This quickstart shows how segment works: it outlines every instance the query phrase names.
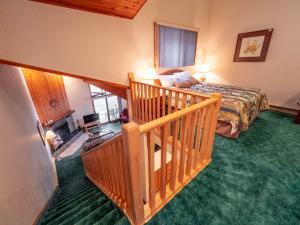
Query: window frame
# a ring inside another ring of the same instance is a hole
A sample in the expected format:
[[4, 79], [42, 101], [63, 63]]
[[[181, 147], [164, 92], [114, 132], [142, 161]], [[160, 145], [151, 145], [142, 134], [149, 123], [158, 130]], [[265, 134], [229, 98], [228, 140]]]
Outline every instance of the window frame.
[[194, 63], [193, 65], [181, 66], [171, 67], [173, 68], [184, 67], [195, 66], [196, 62], [197, 52], [198, 41], [198, 37], [199, 29], [193, 28], [195, 29], [182, 27], [170, 24], [155, 22], [154, 23], [154, 68], [172, 68], [170, 67], [160, 67], [159, 62], [160, 57], [159, 54], [159, 27], [160, 25], [169, 27], [179, 29], [196, 32], [196, 39], [195, 48], [194, 59]]

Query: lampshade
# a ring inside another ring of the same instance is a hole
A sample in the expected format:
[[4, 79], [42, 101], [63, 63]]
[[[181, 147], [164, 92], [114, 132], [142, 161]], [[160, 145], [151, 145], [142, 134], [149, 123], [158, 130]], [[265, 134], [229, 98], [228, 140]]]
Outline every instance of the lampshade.
[[144, 79], [147, 80], [153, 80], [158, 79], [158, 76], [154, 68], [149, 68], [151, 69], [147, 69], [145, 73]]
[[46, 139], [52, 139], [56, 137], [56, 135], [52, 130], [48, 130], [46, 133]]
[[199, 69], [199, 72], [202, 73], [208, 73], [210, 70], [209, 66], [205, 64], [202, 64]]

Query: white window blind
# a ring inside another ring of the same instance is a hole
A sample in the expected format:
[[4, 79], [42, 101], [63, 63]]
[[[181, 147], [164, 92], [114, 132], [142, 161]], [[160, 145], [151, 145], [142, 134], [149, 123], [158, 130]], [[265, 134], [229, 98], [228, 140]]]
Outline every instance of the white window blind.
[[195, 64], [195, 59], [197, 40], [197, 32], [183, 29], [166, 26], [162, 25], [158, 25], [158, 47], [159, 53], [158, 55], [159, 67], [164, 67], [168, 68], [175, 67], [190, 66]]

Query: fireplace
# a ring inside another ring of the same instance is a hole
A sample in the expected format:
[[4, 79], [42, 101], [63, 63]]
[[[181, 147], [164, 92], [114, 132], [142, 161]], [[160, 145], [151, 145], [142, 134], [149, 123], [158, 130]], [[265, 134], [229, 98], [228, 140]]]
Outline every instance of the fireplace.
[[69, 127], [67, 122], [64, 123], [60, 126], [55, 129], [54, 132], [56, 134], [60, 136], [63, 142], [67, 141], [68, 138], [71, 134]]
[[67, 116], [54, 123], [51, 129], [54, 133], [60, 136], [64, 144], [70, 140], [74, 136], [78, 133], [78, 130], [76, 129], [72, 115], [68, 115], [70, 116]]

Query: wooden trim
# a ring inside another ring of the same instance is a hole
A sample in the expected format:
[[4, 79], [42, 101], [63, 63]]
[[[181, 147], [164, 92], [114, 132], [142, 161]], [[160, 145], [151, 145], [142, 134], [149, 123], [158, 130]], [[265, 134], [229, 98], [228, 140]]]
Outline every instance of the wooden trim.
[[50, 127], [56, 122], [62, 119], [63, 118], [68, 116], [75, 112], [75, 110], [70, 110], [72, 111], [69, 111], [63, 114], [58, 116], [59, 117], [54, 118], [52, 124], [46, 125], [45, 126], [43, 125], [45, 127]]
[[188, 30], [196, 32], [199, 32], [200, 30], [200, 28], [189, 26], [184, 26], [186, 25], [177, 24], [172, 22], [157, 20], [154, 22], [158, 25], [166, 26], [171, 27], [177, 28], [179, 29]]
[[159, 66], [159, 26], [155, 21], [154, 23], [154, 68], [158, 68]]
[[19, 67], [27, 68], [29, 69], [38, 70], [44, 72], [57, 74], [84, 80], [85, 81], [92, 82], [96, 82], [96, 83], [100, 82], [106, 85], [112, 86], [118, 88], [125, 89], [129, 89], [129, 86], [127, 85], [116, 83], [115, 83], [88, 77], [90, 76], [83, 76], [69, 73], [45, 68], [17, 62], [7, 60], [3, 59], [0, 59], [0, 63], [3, 64]]
[[170, 70], [165, 71], [159, 74], [162, 75], [172, 75], [173, 73], [182, 72], [184, 71], [180, 69], [172, 69]]
[[270, 105], [270, 110], [283, 113], [294, 115], [297, 115], [297, 110], [295, 109], [283, 107], [280, 106]]
[[[128, 6], [124, 6], [124, 12], [120, 10], [117, 11], [119, 12], [113, 12], [114, 8], [112, 5], [111, 8], [112, 12], [108, 12], [107, 10], [102, 10], [98, 7], [99, 8], [93, 7], [87, 7], [83, 5], [79, 5], [73, 4], [66, 2], [56, 2], [44, 0], [29, 0], [31, 1], [40, 3], [45, 4], [55, 5], [56, 6], [68, 8], [78, 10], [94, 13], [107, 15], [109, 16], [120, 17], [126, 19], [133, 19], [137, 14], [143, 6], [147, 0], [146, 0], [140, 5], [138, 9], [135, 9]], [[125, 11], [126, 9], [128, 10], [129, 9], [135, 12], [129, 12]], [[115, 6], [122, 7], [121, 5], [117, 5]]]
[[[235, 52], [234, 57], [234, 62], [264, 62], [266, 58], [266, 57], [273, 31], [273, 29], [265, 29], [267, 30], [262, 30], [258, 31], [243, 33], [238, 34], [238, 35]], [[259, 57], [239, 57], [240, 49], [241, 51], [241, 46], [243, 38], [254, 37], [256, 36], [265, 36], [265, 37], [262, 48], [261, 53]]]
[[49, 198], [46, 203], [45, 203], [43, 207], [40, 211], [38, 215], [34, 221], [33, 220], [33, 225], [37, 225], [41, 217], [44, 213], [48, 207], [51, 201], [58, 190], [58, 188], [60, 187], [56, 186]]

